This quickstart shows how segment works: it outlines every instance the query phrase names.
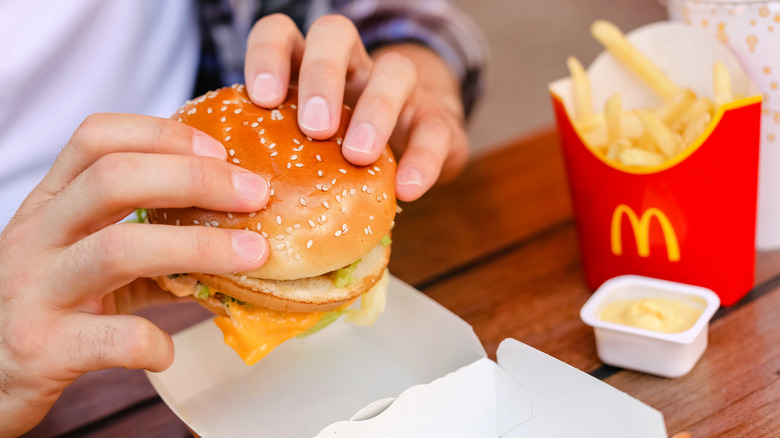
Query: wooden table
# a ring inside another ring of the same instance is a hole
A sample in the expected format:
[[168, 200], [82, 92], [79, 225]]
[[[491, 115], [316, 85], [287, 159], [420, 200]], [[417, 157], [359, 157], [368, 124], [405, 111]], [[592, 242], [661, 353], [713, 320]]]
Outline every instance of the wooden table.
[[[464, 174], [452, 184], [435, 189], [421, 200], [404, 206], [395, 228], [391, 272], [452, 310], [472, 325], [492, 358], [500, 341], [510, 336], [560, 359], [624, 391], [663, 412], [670, 435], [682, 431], [690, 431], [693, 437], [732, 437], [780, 436], [780, 252], [758, 253], [755, 289], [734, 307], [720, 310], [711, 325], [709, 347], [695, 369], [682, 379], [665, 379], [603, 365], [597, 358], [592, 330], [581, 322], [577, 313], [591, 294], [584, 282], [559, 144], [554, 131], [546, 131], [512, 143], [494, 153], [474, 160]], [[189, 437], [189, 431], [161, 401], [141, 371], [114, 369], [85, 375], [67, 389], [45, 420], [27, 436], [146, 437]], [[142, 313], [172, 334], [210, 316], [207, 312], [194, 304], [150, 308]]]

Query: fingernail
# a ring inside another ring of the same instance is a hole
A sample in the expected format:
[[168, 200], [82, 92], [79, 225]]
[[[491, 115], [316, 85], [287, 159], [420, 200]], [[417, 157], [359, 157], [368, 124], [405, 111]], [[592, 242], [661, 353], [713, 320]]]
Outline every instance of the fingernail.
[[300, 122], [301, 127], [311, 131], [322, 131], [327, 130], [330, 126], [330, 117], [329, 108], [326, 100], [319, 96], [314, 96], [307, 102], [303, 110]]
[[242, 232], [233, 233], [232, 240], [232, 246], [235, 253], [245, 260], [252, 262], [257, 262], [263, 257], [266, 251], [267, 243], [260, 235], [254, 232]]
[[234, 188], [245, 198], [253, 202], [259, 202], [264, 198], [268, 189], [268, 184], [262, 177], [250, 172], [234, 172], [231, 177]]
[[367, 123], [362, 123], [349, 132], [344, 140], [344, 148], [363, 154], [369, 154], [373, 151], [373, 147], [376, 136], [376, 132], [373, 126]]
[[396, 179], [398, 184], [405, 185], [422, 185], [422, 175], [417, 169], [413, 168], [407, 168], [398, 172]]
[[200, 156], [217, 158], [223, 160], [227, 159], [227, 153], [223, 145], [214, 139], [204, 134], [197, 133], [193, 135], [192, 145], [195, 155]]
[[268, 103], [279, 97], [280, 92], [280, 83], [271, 73], [261, 73], [256, 76], [252, 84], [250, 92], [253, 99], [262, 103]]

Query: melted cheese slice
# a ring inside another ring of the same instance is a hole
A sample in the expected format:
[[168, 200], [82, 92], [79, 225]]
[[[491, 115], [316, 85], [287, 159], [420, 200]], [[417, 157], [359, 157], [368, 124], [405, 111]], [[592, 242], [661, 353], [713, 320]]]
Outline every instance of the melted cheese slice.
[[304, 332], [316, 324], [326, 312], [285, 312], [271, 310], [254, 306], [249, 306], [233, 303], [226, 307], [230, 317], [217, 317], [214, 321], [223, 333], [225, 343], [234, 349], [247, 365], [253, 365], [282, 343]]

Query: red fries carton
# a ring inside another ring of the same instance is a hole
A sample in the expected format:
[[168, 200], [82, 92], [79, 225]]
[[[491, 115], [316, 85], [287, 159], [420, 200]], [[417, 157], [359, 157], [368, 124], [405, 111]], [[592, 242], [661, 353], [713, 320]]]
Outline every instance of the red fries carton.
[[[608, 279], [622, 274], [636, 274], [697, 285], [714, 290], [726, 306], [734, 304], [751, 289], [754, 280], [756, 208], [761, 108], [761, 93], [748, 79], [728, 49], [701, 31], [673, 23], [656, 23], [636, 30], [627, 36], [628, 40], [681, 87], [691, 89], [698, 95], [713, 98], [713, 64], [720, 60], [730, 72], [734, 100], [718, 109], [704, 133], [677, 156], [659, 165], [646, 167], [626, 166], [606, 159], [591, 148], [575, 128], [571, 110], [573, 102], [571, 80], [567, 78], [551, 83], [550, 89], [565, 159], [586, 280], [590, 288], [595, 289]], [[621, 93], [624, 109], [658, 107], [662, 101], [651, 89], [606, 51], [596, 59], [588, 70], [596, 112], [613, 93]]]

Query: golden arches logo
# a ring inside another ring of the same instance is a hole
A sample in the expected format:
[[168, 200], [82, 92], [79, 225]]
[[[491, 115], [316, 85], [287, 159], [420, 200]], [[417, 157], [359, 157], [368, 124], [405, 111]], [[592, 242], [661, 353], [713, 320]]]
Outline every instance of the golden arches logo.
[[677, 237], [671, 223], [667, 217], [662, 211], [655, 207], [647, 209], [642, 215], [640, 220], [633, 209], [624, 204], [620, 204], [615, 209], [612, 217], [611, 230], [611, 249], [613, 254], [619, 256], [623, 254], [622, 245], [622, 236], [621, 227], [622, 217], [625, 213], [629, 220], [635, 237], [638, 255], [641, 257], [648, 257], [650, 252], [649, 247], [649, 231], [651, 219], [655, 217], [660, 225], [663, 233], [667, 250], [667, 257], [670, 262], [675, 262], [680, 260], [680, 251]]

